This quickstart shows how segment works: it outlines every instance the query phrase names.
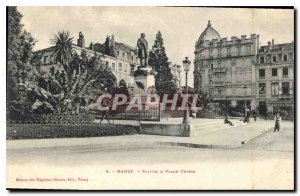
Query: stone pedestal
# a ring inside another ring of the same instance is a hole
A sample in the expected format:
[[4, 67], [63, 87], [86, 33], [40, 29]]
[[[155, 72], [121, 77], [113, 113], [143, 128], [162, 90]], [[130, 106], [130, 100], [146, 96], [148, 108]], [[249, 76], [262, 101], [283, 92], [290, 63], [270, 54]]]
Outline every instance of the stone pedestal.
[[133, 94], [137, 94], [144, 95], [151, 94], [152, 91], [155, 90], [155, 73], [150, 66], [145, 66], [143, 67], [141, 66], [137, 68], [139, 69], [135, 71], [134, 75], [135, 79], [134, 84]]

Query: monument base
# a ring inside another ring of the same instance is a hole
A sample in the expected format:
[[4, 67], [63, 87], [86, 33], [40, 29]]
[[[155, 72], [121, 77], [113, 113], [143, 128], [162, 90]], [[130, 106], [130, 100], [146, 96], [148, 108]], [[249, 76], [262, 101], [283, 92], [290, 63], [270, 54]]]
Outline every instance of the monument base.
[[143, 95], [152, 94], [155, 90], [155, 72], [153, 71], [151, 66], [141, 66], [137, 68], [139, 69], [137, 70], [136, 70], [134, 75], [135, 79], [133, 93], [135, 94], [139, 94]]

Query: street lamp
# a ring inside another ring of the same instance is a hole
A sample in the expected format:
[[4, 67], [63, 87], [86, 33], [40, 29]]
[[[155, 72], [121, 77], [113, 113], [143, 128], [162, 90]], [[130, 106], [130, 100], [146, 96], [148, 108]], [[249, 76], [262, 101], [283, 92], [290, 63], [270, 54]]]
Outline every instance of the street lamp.
[[247, 87], [245, 84], [243, 88], [244, 89], [245, 99], [245, 104], [244, 102], [245, 110], [245, 118], [247, 115], [246, 106], [247, 108], [246, 103], [246, 97]]
[[[185, 84], [186, 88], [186, 93], [188, 96], [188, 82], [187, 84], [188, 71], [190, 70], [190, 66], [191, 62], [188, 58], [189, 57], [185, 57], [185, 60], [183, 60], [183, 67], [186, 74], [186, 86]], [[189, 110], [188, 106], [186, 106], [186, 110], [184, 110], [183, 124], [189, 124]]]

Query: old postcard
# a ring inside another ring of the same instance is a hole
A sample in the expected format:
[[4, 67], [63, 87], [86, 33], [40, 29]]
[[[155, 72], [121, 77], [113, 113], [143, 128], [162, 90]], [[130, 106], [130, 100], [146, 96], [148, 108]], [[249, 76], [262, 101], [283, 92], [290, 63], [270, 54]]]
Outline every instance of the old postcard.
[[7, 10], [6, 116], [7, 189], [113, 190], [294, 190], [295, 175], [294, 155], [295, 79], [294, 7], [271, 8], [199, 7], [52, 7], [7, 6]]

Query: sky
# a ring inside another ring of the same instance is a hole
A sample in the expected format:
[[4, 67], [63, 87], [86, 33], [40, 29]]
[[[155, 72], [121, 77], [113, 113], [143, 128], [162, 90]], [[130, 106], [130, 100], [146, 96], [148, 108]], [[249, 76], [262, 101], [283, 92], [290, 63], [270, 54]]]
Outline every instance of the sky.
[[[226, 37], [229, 39], [233, 36], [241, 37], [241, 35], [260, 34], [260, 45], [265, 45], [274, 38], [275, 43], [286, 43], [294, 41], [294, 11], [289, 9], [260, 9], [238, 8], [217, 8], [183, 7], [86, 7], [17, 7], [23, 16], [22, 21], [24, 28], [32, 34], [38, 41], [34, 49], [37, 50], [51, 46], [49, 41], [58, 30], [69, 30], [76, 41], [78, 37], [78, 33], [82, 31], [85, 37], [86, 47], [92, 42], [104, 43], [106, 36], [113, 34], [115, 35], [115, 40], [132, 46], [136, 46], [136, 42], [142, 32], [146, 34], [150, 50], [154, 42], [156, 33], [160, 30], [163, 37], [167, 55], [172, 63], [181, 64], [186, 55], [192, 60], [194, 59], [194, 50], [195, 42], [207, 26], [208, 20], [210, 20], [213, 28], [219, 32], [222, 39]], [[193, 86], [193, 64], [188, 76], [188, 85]], [[182, 73], [182, 83], [184, 80], [184, 74]]]

